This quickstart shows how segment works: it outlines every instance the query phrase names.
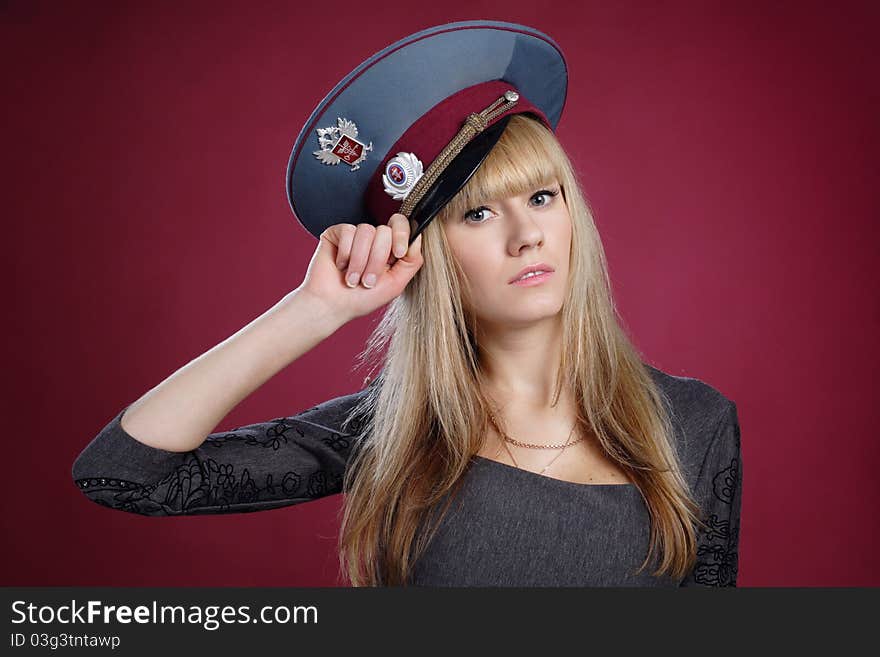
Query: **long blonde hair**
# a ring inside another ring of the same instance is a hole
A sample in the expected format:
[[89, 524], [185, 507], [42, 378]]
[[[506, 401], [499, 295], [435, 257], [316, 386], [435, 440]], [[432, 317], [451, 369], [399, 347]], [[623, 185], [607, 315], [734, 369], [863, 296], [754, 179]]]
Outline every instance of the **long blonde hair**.
[[[467, 311], [465, 281], [444, 237], [443, 221], [487, 200], [528, 193], [555, 179], [559, 181], [572, 221], [569, 288], [562, 310], [563, 346], [555, 397], [565, 385], [574, 390], [580, 430], [595, 436], [608, 457], [624, 468], [641, 493], [651, 517], [650, 547], [640, 571], [659, 553], [663, 556], [653, 574], [683, 578], [696, 561], [695, 528], [699, 511], [682, 474], [664, 398], [619, 322], [613, 302], [605, 255], [594, 221], [570, 162], [554, 134], [528, 116], [514, 115], [498, 143], [468, 183], [423, 231], [424, 264], [402, 294], [390, 303], [359, 358], [381, 372], [348, 419], [364, 429], [342, 483], [345, 495], [339, 543], [340, 565], [353, 586], [405, 585], [413, 567], [438, 526], [473, 456], [481, 449], [488, 427], [489, 402], [480, 385], [480, 369], [473, 317]], [[445, 495], [446, 503], [438, 516], [434, 512]]]

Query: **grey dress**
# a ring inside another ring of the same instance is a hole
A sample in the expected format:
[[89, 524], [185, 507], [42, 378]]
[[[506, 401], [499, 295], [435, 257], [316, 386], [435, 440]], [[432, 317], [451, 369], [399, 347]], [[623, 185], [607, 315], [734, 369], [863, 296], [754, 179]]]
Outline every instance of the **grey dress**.
[[[416, 562], [409, 584], [419, 586], [736, 586], [742, 479], [740, 435], [736, 405], [712, 387], [696, 379], [673, 376], [649, 366], [649, 371], [670, 400], [676, 441], [685, 477], [702, 509], [709, 531], [698, 531], [697, 566], [682, 580], [652, 576], [650, 566], [635, 574], [647, 554], [650, 527], [648, 511], [638, 488], [632, 484], [580, 484], [562, 481], [475, 455], [459, 490], [425, 554]], [[210, 435], [198, 449], [181, 453], [152, 448], [129, 436], [120, 425], [124, 407], [81, 452], [71, 470], [77, 487], [93, 502], [115, 509], [151, 516], [254, 512], [288, 506], [341, 492], [342, 480], [351, 450], [358, 437], [357, 426], [344, 433], [340, 428], [347, 413], [365, 392], [335, 398], [298, 414]]]

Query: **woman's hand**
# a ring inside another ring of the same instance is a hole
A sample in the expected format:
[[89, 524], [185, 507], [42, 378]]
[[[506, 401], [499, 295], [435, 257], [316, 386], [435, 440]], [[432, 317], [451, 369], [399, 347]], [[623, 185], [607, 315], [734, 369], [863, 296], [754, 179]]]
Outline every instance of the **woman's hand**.
[[409, 220], [403, 214], [393, 214], [387, 225], [374, 226], [366, 223], [356, 225], [343, 223], [331, 226], [323, 232], [299, 290], [316, 298], [343, 322], [365, 315], [386, 304], [399, 295], [423, 264], [420, 234], [408, 248], [410, 229]]

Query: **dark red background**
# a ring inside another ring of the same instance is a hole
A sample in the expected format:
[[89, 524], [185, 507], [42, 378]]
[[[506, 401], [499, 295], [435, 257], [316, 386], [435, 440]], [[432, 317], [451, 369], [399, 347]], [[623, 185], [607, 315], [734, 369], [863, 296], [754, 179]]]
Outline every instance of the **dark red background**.
[[[742, 430], [745, 478], [740, 553], [740, 586], [880, 585], [878, 447], [878, 162], [878, 16], [871, 3], [661, 3], [623, 3], [449, 2], [396, 13], [373, 3], [215, 2], [4, 2], [0, 43], [4, 74], [3, 166], [6, 304], [1, 582], [8, 585], [333, 585], [337, 574], [335, 547], [340, 495], [266, 513], [153, 519], [108, 510], [85, 500], [72, 483], [69, 467], [80, 450], [120, 408], [259, 315], [300, 282], [316, 242], [293, 220], [284, 194], [284, 173], [293, 139], [313, 108], [338, 80], [370, 54], [411, 32], [448, 21], [484, 18], [525, 23], [547, 32], [562, 46], [570, 66], [570, 94], [559, 132], [583, 178], [607, 250], [617, 303], [632, 336], [649, 361], [670, 373], [701, 378], [737, 402]], [[350, 369], [378, 315], [350, 324], [270, 381], [231, 413], [217, 430], [299, 411], [330, 397], [357, 390], [361, 376]]]

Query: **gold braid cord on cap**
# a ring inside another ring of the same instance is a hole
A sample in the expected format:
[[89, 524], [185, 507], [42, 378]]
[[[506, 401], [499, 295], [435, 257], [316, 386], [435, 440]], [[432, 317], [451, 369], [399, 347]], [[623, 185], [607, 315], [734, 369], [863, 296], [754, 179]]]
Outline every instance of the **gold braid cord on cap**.
[[519, 100], [519, 94], [514, 91], [510, 90], [478, 114], [473, 113], [468, 116], [463, 126], [432, 163], [416, 183], [401, 205], [399, 212], [409, 217], [413, 209], [426, 192], [451, 162], [475, 136], [487, 128], [490, 121], [506, 111]]

